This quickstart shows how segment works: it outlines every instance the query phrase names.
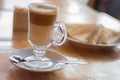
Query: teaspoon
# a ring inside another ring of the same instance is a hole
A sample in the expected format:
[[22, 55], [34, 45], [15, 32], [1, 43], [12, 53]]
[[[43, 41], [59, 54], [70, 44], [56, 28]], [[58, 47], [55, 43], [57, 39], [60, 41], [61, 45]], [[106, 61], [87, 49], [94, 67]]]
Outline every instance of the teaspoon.
[[[74, 61], [60, 60], [53, 60], [49, 59], [51, 60], [46, 60], [43, 62], [51, 62], [52, 61], [54, 63], [61, 64], [59, 63], [66, 64], [87, 64], [88, 62], [83, 60], [79, 61]], [[29, 62], [36, 61], [40, 61], [38, 60], [27, 60], [19, 56], [15, 55], [11, 56], [8, 58], [13, 62], [19, 64], [17, 63]]]

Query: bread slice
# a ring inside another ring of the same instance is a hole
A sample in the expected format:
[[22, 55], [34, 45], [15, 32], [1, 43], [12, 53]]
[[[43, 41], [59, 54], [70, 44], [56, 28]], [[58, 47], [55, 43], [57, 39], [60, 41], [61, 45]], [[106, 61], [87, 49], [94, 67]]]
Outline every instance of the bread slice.
[[68, 36], [79, 41], [83, 43], [96, 44], [113, 44], [117, 42], [120, 42], [120, 32], [117, 32], [113, 30], [106, 28], [101, 24], [97, 25], [96, 23], [91, 23], [93, 24], [71, 24], [67, 25], [67, 28]]
[[69, 24], [68, 26], [67, 24], [67, 29], [68, 35], [71, 35], [69, 36], [73, 35], [78, 34], [77, 31], [78, 33], [81, 29], [85, 28], [85, 25], [79, 24]]
[[87, 38], [87, 43], [93, 44], [97, 44], [98, 41], [101, 35], [104, 28], [102, 25], [95, 25], [95, 28], [91, 35]]
[[120, 42], [120, 35], [117, 35], [113, 37], [109, 40], [109, 44], [113, 43], [117, 43]]
[[87, 40], [86, 40], [89, 35], [91, 35], [92, 31], [94, 31], [95, 27], [95, 24], [93, 23], [91, 24], [89, 24], [79, 25], [75, 27], [71, 28], [68, 29], [68, 35], [73, 38], [80, 41], [81, 42], [86, 43]]
[[97, 42], [100, 44], [112, 44], [118, 42], [120, 39], [120, 32], [117, 32], [110, 29], [105, 28], [103, 31], [99, 41]]

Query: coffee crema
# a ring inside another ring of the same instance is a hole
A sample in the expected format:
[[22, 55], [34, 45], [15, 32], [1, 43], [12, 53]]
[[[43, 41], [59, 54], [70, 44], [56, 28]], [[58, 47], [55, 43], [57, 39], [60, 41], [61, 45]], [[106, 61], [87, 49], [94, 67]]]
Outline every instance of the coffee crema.
[[50, 5], [46, 4], [32, 3], [33, 4], [29, 6], [29, 15], [30, 19], [29, 32], [30, 36], [29, 34], [29, 39], [31, 42], [32, 43], [38, 45], [45, 46], [50, 44], [52, 40], [54, 32], [54, 25], [57, 15], [57, 7], [49, 4]]
[[44, 26], [49, 26], [53, 25], [56, 19], [57, 15], [57, 7], [52, 5], [46, 4], [39, 4], [41, 5], [37, 4], [33, 4], [33, 6], [29, 6], [33, 8], [30, 9], [30, 22], [33, 24]]

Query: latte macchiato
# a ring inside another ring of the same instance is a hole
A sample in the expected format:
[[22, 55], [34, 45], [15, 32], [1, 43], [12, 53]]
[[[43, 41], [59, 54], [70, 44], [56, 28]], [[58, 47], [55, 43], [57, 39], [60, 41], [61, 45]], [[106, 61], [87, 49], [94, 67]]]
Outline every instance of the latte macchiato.
[[54, 23], [56, 19], [57, 15], [57, 7], [53, 5], [49, 4], [40, 4], [39, 6], [39, 3], [35, 3], [29, 6], [30, 7], [29, 11], [30, 21], [29, 30], [30, 28], [29, 32], [30, 30], [29, 37], [30, 40], [33, 44], [45, 46], [49, 44], [51, 41], [53, 36], [54, 28]]
[[[32, 60], [29, 62], [27, 61], [25, 64], [26, 67], [40, 71], [42, 70], [43, 71], [51, 70], [54, 65], [53, 61], [51, 61], [51, 59], [46, 56], [45, 55], [47, 51], [48, 55], [50, 53], [46, 50], [52, 45], [56, 45], [60, 46], [61, 45], [65, 42], [66, 38], [66, 29], [64, 24], [60, 22], [56, 22], [57, 15], [58, 11], [58, 7], [52, 4], [47, 2], [47, 0], [42, 0], [46, 2], [42, 3], [35, 2], [37, 3], [30, 3], [28, 6], [28, 10], [29, 8], [28, 13], [29, 13], [28, 16], [28, 40], [31, 45], [33, 50], [32, 50], [34, 55], [29, 56], [25, 59], [28, 60]], [[49, 60], [47, 63], [46, 60]]]

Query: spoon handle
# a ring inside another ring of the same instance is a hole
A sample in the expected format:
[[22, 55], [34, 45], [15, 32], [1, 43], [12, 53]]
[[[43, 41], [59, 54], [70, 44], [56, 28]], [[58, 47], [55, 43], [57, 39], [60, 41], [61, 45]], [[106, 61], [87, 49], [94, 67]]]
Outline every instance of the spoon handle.
[[71, 64], [87, 64], [89, 62], [83, 61], [54, 61], [58, 63]]

